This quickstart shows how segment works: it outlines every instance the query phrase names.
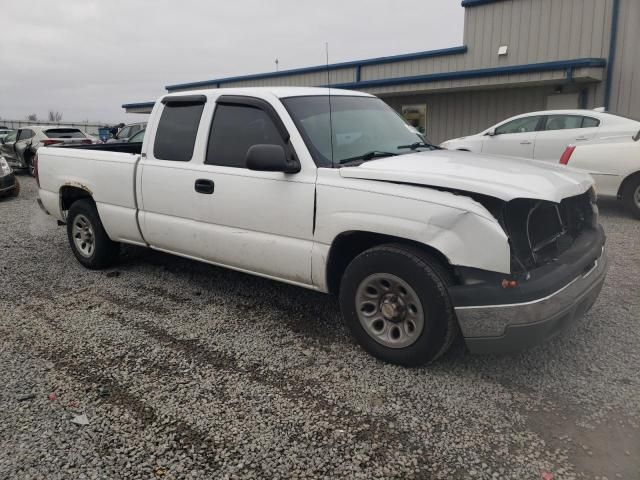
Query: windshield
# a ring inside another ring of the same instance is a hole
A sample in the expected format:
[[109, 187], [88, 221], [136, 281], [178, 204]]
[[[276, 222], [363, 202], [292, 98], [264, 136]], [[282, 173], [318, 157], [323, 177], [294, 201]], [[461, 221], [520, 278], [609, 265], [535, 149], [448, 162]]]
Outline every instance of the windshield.
[[330, 96], [331, 116], [329, 112], [329, 97], [325, 96], [288, 97], [282, 100], [302, 135], [318, 166], [338, 166], [346, 161], [359, 159], [366, 160], [376, 157], [396, 155], [409, 152], [425, 145], [426, 140], [415, 128], [407, 124], [397, 113], [381, 100], [375, 97], [353, 96]]

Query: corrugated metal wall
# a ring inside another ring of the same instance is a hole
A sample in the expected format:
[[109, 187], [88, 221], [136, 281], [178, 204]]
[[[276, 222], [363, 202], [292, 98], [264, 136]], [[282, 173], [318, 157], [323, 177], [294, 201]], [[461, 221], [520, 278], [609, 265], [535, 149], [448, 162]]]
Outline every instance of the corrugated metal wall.
[[384, 97], [385, 102], [397, 111], [401, 110], [402, 105], [427, 104], [427, 136], [432, 142], [440, 143], [448, 139], [479, 132], [500, 121], [517, 114], [545, 109], [547, 96], [551, 94], [553, 90], [548, 87], [535, 87], [531, 88], [515, 88], [495, 90], [455, 92], [427, 95], [413, 95], [397, 97]]
[[612, 79], [612, 85], [610, 103], [610, 110], [625, 115], [640, 118], [640, 0], [620, 0], [620, 9], [617, 40], [617, 46]]
[[[604, 58], [608, 55], [613, 0], [506, 0], [478, 7], [466, 8], [465, 15], [464, 41], [468, 48], [463, 67], [467, 69], [544, 62], [587, 57]], [[500, 45], [509, 45], [508, 56], [498, 57], [497, 50]]]
[[[498, 2], [465, 9], [464, 44], [469, 48], [467, 53], [361, 66], [360, 77], [362, 81], [505, 66], [584, 58], [606, 58], [608, 53], [613, 0], [506, 0]], [[260, 79], [241, 80], [225, 83], [224, 87], [276, 86], [312, 86], [325, 85], [327, 81], [327, 72], [312, 72]], [[382, 93], [399, 89], [405, 92], [498, 85], [511, 81], [508, 76], [459, 80], [452, 82], [431, 82], [420, 85], [393, 86], [375, 92]], [[356, 81], [356, 66], [331, 71], [331, 83], [347, 83]], [[518, 74], [518, 82], [537, 81], [555, 78], [564, 72]], [[507, 56], [498, 56], [497, 52], [500, 45], [507, 45], [509, 49]], [[624, 2], [637, 4], [639, 0], [623, 0]]]

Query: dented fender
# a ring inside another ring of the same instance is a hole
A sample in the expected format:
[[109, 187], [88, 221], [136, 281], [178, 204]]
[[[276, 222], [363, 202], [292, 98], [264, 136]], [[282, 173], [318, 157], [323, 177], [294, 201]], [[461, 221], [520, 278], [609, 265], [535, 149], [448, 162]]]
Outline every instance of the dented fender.
[[407, 239], [430, 246], [443, 254], [452, 265], [469, 267], [503, 273], [510, 273], [510, 248], [507, 236], [499, 223], [483, 205], [469, 197], [419, 186], [394, 184], [386, 182], [375, 182], [375, 192], [371, 188], [371, 182], [364, 180], [348, 180], [348, 188], [344, 187], [345, 179], [339, 179], [334, 183], [330, 178], [319, 180], [317, 188], [317, 208], [313, 272], [314, 283], [322, 288], [326, 259], [332, 243], [341, 233], [359, 231], [382, 234]]

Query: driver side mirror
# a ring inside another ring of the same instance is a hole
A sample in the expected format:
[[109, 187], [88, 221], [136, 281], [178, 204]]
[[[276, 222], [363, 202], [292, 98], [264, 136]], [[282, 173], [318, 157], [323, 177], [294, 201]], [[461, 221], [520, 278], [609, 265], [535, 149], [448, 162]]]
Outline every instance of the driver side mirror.
[[488, 131], [487, 131], [485, 135], [492, 137], [496, 135], [496, 133], [495, 128], [492, 128]]
[[261, 144], [256, 144], [249, 148], [246, 157], [246, 165], [248, 169], [258, 171], [267, 171], [289, 173], [298, 173], [301, 168], [300, 163], [296, 159], [288, 160], [285, 150], [281, 145]]

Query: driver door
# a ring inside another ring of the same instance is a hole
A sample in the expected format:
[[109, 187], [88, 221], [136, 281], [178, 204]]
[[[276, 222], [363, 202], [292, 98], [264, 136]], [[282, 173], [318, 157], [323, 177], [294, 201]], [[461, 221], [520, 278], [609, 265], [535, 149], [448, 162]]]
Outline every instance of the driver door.
[[483, 143], [482, 153], [513, 156], [532, 159], [533, 158], [538, 126], [543, 116], [530, 116], [516, 119], [496, 127], [493, 135], [487, 135]]

